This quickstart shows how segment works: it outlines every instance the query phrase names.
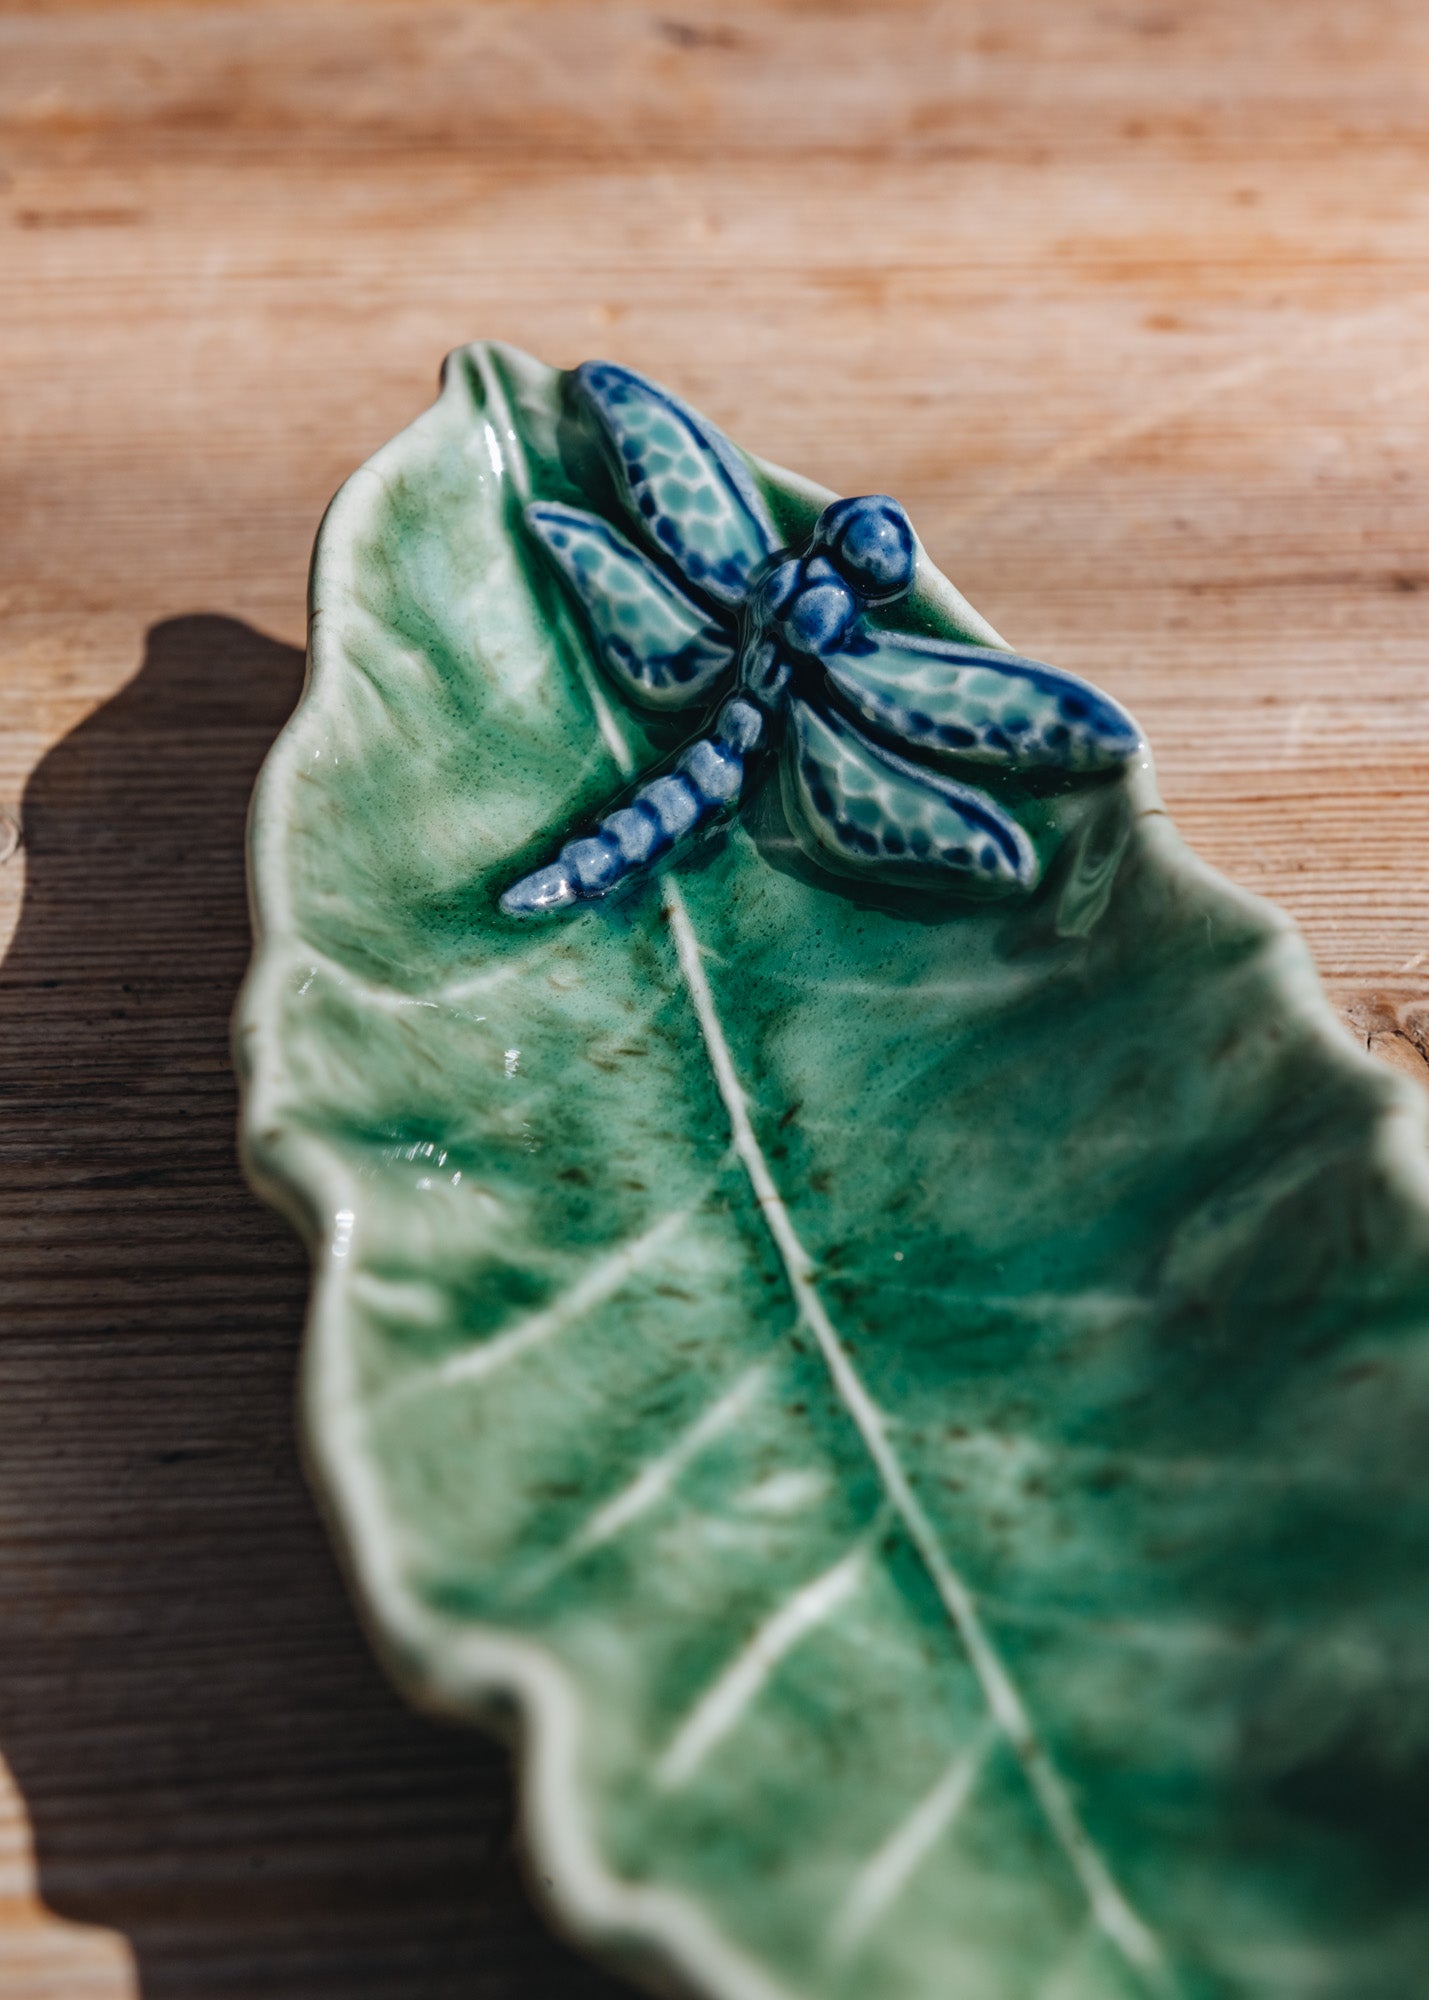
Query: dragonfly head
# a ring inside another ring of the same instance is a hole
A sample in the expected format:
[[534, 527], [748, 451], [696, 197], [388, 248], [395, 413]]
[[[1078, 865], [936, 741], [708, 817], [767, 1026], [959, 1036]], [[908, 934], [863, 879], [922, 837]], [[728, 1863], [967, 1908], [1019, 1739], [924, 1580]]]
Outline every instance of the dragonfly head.
[[905, 510], [885, 495], [835, 501], [819, 518], [809, 550], [801, 556], [786, 554], [772, 562], [757, 579], [745, 605], [742, 677], [744, 685], [767, 701], [779, 700], [798, 656], [824, 661], [848, 648], [867, 609], [902, 597], [911, 586], [917, 550]]
[[916, 562], [916, 544], [909, 516], [900, 504], [887, 495], [869, 495], [840, 499], [826, 508], [816, 524], [810, 554], [823, 553], [863, 606], [886, 605], [907, 594], [912, 585]]

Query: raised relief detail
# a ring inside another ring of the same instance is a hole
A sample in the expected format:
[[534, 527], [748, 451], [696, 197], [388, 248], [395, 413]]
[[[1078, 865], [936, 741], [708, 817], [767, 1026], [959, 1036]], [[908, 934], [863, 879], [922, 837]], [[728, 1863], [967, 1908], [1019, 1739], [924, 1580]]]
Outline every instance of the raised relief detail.
[[1018, 771], [1091, 773], [1120, 766], [1142, 747], [1138, 728], [1116, 702], [1070, 674], [1002, 651], [879, 628], [876, 615], [910, 594], [918, 566], [918, 545], [905, 510], [886, 494], [836, 500], [821, 513], [806, 548], [783, 548], [752, 473], [727, 438], [668, 392], [621, 366], [595, 361], [573, 371], [573, 396], [601, 443], [636, 541], [602, 517], [564, 504], [532, 503], [524, 518], [577, 597], [601, 662], [617, 690], [646, 711], [714, 710], [710, 728], [586, 835], [567, 841], [554, 861], [515, 882], [499, 899], [508, 916], [531, 917], [567, 910], [641, 876], [713, 822], [739, 807], [758, 759], [779, 750], [786, 814], [806, 851], [835, 868], [964, 895], [1016, 895], [1036, 886], [1039, 858], [1018, 820], [988, 794], [941, 767], [982, 764]]

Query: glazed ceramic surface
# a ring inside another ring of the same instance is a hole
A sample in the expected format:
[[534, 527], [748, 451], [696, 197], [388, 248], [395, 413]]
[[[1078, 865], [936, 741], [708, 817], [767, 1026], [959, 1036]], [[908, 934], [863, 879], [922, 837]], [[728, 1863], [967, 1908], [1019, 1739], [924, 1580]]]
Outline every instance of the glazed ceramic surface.
[[[1429, 1193], [1420, 1099], [1341, 1037], [1289, 922], [1201, 868], [1164, 818], [1145, 757], [1086, 772], [964, 771], [1032, 846], [1036, 884], [980, 901], [818, 858], [796, 794], [766, 770], [707, 831], [604, 897], [533, 922], [499, 900], [677, 759], [708, 717], [627, 699], [594, 618], [525, 510], [574, 509], [638, 536], [574, 384], [510, 349], [477, 346], [451, 358], [439, 402], [346, 485], [324, 523], [315, 560], [310, 684], [260, 783], [251, 835], [258, 950], [238, 1024], [250, 1173], [305, 1231], [316, 1261], [303, 1413], [314, 1472], [377, 1645], [415, 1700], [517, 1727], [534, 1868], [563, 1923], [637, 1973], [726, 2000], [1408, 1999], [1429, 1963], [1429, 1844], [1420, 1807], [1429, 1753]], [[892, 628], [934, 643], [1001, 646], [924, 557]], [[802, 547], [830, 495], [739, 460], [783, 547]]]
[[[712, 709], [722, 686], [728, 698], [670, 768], [644, 781], [591, 831], [564, 844], [554, 862], [519, 879], [499, 899], [504, 915], [545, 917], [637, 883], [742, 803], [772, 750], [781, 749], [785, 816], [810, 857], [849, 875], [956, 896], [1021, 896], [1038, 883], [1042, 861], [1015, 808], [948, 774], [949, 763], [1053, 778], [1121, 767], [1142, 748], [1136, 725], [1111, 700], [1073, 677], [999, 649], [918, 629], [916, 536], [904, 509], [887, 494], [835, 500], [788, 542], [735, 448], [691, 409], [632, 371], [597, 361], [573, 370], [568, 396], [572, 417], [600, 441], [629, 536], [600, 514], [538, 500], [525, 506], [523, 520], [569, 582], [606, 674], [628, 701], [661, 715]], [[890, 626], [888, 616], [912, 610], [913, 630]]]

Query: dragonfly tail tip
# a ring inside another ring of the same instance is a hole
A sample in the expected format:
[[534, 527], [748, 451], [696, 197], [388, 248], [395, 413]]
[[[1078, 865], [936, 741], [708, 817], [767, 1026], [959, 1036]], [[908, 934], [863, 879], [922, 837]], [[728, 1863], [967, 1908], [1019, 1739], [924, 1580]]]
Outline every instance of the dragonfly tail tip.
[[521, 918], [537, 917], [555, 913], [568, 907], [577, 900], [577, 889], [568, 871], [558, 862], [524, 876], [506, 890], [499, 899], [499, 909], [507, 916]]

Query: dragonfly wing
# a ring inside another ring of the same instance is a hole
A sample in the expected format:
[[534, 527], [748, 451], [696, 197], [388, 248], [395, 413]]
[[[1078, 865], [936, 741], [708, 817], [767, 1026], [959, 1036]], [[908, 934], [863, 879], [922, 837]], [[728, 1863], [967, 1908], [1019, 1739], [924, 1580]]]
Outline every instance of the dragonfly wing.
[[846, 651], [824, 659], [829, 678], [844, 701], [882, 733], [909, 744], [959, 758], [1021, 768], [1048, 768], [1085, 772], [1117, 767], [1141, 747], [1139, 728], [1116, 702], [1077, 677], [1040, 663], [993, 649], [893, 633], [864, 631]]
[[679, 709], [703, 700], [734, 662], [734, 644], [727, 633], [676, 589], [661, 570], [603, 519], [577, 509], [552, 503], [535, 503], [526, 509], [526, 520], [579, 597], [604, 666], [624, 694], [648, 708]]
[[784, 764], [785, 789], [797, 823], [807, 829], [819, 847], [845, 865], [897, 874], [931, 887], [940, 882], [1004, 895], [1032, 888], [1039, 872], [1034, 850], [1022, 829], [985, 794], [915, 766], [869, 743], [851, 726], [796, 699], [791, 703]]
[[752, 571], [778, 548], [778, 538], [758, 488], [739, 454], [717, 429], [667, 391], [619, 365], [592, 360], [573, 371], [577, 394], [592, 415], [608, 447], [608, 457], [626, 506], [651, 538], [699, 591], [718, 604], [733, 609], [746, 598]]

